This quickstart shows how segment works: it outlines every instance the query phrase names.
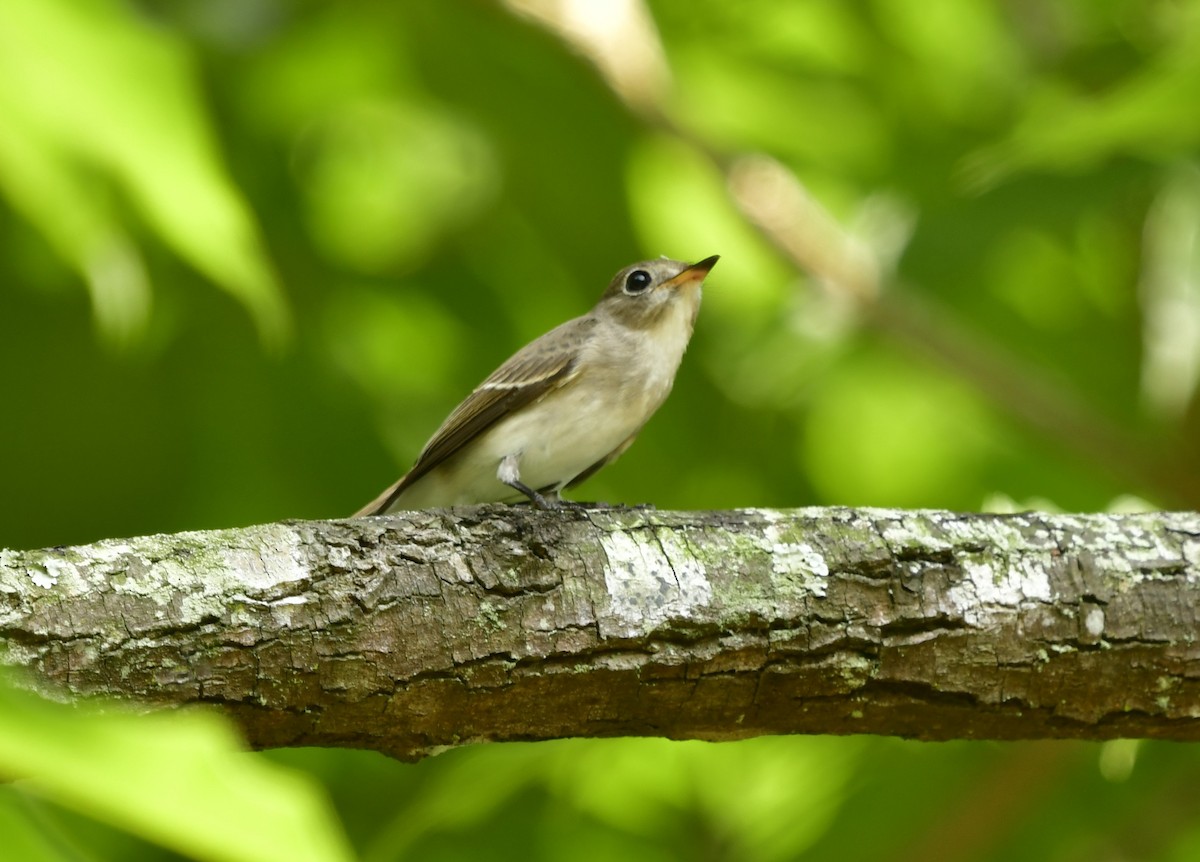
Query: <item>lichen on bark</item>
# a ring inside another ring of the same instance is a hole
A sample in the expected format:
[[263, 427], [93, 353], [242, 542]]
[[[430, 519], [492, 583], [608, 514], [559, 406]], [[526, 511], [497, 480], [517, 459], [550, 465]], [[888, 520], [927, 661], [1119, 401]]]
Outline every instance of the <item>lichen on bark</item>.
[[637, 734], [726, 740], [767, 733], [885, 733], [929, 739], [1141, 736], [1200, 739], [1196, 604], [1200, 561], [1200, 514], [991, 515], [848, 508], [695, 512], [639, 510], [532, 511], [523, 507], [485, 506], [347, 521], [286, 522], [242, 529], [104, 541], [86, 547], [0, 552], [0, 648], [31, 686], [57, 697], [100, 695], [159, 705], [214, 703], [240, 721], [254, 746], [323, 744], [374, 748], [409, 758], [467, 741]]

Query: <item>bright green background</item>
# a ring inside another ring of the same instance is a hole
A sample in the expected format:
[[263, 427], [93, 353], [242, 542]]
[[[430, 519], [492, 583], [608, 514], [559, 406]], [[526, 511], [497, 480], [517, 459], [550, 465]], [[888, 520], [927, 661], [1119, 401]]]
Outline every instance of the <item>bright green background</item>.
[[[672, 398], [627, 455], [583, 488], [583, 497], [682, 508], [832, 504], [1092, 510], [1133, 506], [1200, 508], [1200, 4], [1191, 0], [650, 2], [676, 85], [665, 107], [678, 132], [635, 113], [555, 34], [486, 2], [0, 0], [0, 547], [41, 547], [117, 536], [348, 514], [396, 478], [457, 399], [521, 343], [590, 306], [614, 270], [641, 257], [722, 255]], [[860, 738], [761, 739], [734, 746], [627, 741], [476, 747], [409, 767], [364, 753], [306, 751], [238, 756], [219, 725], [68, 717], [7, 695], [0, 699], [0, 776], [35, 775], [36, 781], [0, 787], [0, 833], [18, 859], [172, 859], [133, 833], [203, 859], [257, 859], [263, 835], [287, 858], [342, 859], [342, 832], [364, 859], [1200, 859], [1200, 760], [1191, 746], [923, 744]], [[726, 193], [728, 158], [760, 151], [782, 161], [842, 223], [896, 264], [884, 305], [864, 314], [841, 292], [817, 287], [737, 212]], [[263, 787], [257, 807], [229, 786]]]

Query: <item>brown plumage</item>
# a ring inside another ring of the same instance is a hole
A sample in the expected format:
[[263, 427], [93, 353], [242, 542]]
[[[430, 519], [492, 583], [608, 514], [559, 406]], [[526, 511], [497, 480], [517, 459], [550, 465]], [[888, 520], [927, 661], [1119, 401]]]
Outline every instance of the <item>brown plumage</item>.
[[668, 393], [698, 312], [700, 283], [716, 261], [715, 256], [693, 265], [663, 259], [634, 264], [617, 273], [593, 311], [560, 325], [517, 352], [488, 377], [449, 415], [421, 452], [412, 469], [355, 516], [379, 514], [395, 509], [528, 499], [541, 506], [556, 505], [558, 490], [580, 483], [623, 453]]

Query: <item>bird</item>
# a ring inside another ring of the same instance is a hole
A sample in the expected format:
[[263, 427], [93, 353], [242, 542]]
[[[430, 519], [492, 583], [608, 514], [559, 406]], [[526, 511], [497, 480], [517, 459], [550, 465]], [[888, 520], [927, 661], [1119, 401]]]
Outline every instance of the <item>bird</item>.
[[474, 389], [448, 416], [424, 447], [411, 469], [353, 517], [362, 517], [398, 511], [492, 502], [510, 503], [527, 501], [541, 510], [580, 505], [563, 499], [560, 492], [578, 485], [624, 453], [668, 395], [690, 339], [700, 305], [702, 283], [720, 256], [714, 255], [692, 264], [664, 258], [633, 263], [617, 272], [592, 310], [560, 325], [521, 348]]

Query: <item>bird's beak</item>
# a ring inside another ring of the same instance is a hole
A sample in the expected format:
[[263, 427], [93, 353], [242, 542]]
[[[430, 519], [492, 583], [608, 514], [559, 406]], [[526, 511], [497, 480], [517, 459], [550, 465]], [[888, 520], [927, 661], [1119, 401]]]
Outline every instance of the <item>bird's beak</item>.
[[700, 284], [719, 259], [719, 255], [713, 255], [689, 266], [672, 278], [663, 283], [662, 287], [678, 288]]

